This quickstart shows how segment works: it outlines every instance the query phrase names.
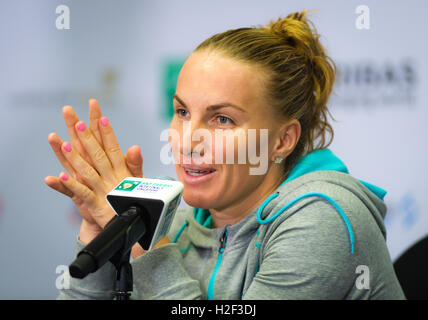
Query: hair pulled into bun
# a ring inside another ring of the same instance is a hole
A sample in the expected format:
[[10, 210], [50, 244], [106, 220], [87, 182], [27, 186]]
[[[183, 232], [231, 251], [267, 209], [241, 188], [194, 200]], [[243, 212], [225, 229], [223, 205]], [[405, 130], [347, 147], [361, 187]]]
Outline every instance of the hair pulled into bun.
[[318, 40], [318, 35], [314, 33], [310, 26], [311, 22], [306, 19], [307, 10], [300, 13], [298, 12], [291, 14], [284, 18], [280, 18], [275, 21], [271, 21], [268, 26], [262, 27], [267, 30], [268, 30], [273, 34], [277, 36], [285, 41], [289, 44], [297, 47], [297, 49], [308, 50], [308, 53], [313, 50], [317, 50], [318, 49], [315, 44], [315, 41]]
[[195, 51], [204, 49], [219, 50], [230, 57], [262, 67], [268, 76], [266, 85], [267, 97], [283, 119], [296, 119], [300, 122], [302, 130], [300, 139], [292, 153], [286, 158], [284, 170], [286, 175], [302, 156], [315, 150], [327, 148], [333, 140], [334, 132], [327, 118], [331, 115], [327, 107], [327, 103], [333, 87], [336, 71], [335, 64], [327, 54], [319, 39], [320, 37], [312, 23], [307, 18], [307, 11], [293, 13], [271, 22], [267, 25], [248, 28], [242, 28], [230, 30], [214, 35], [200, 44]]
[[[295, 54], [301, 55], [307, 59], [308, 67], [312, 69], [314, 78], [315, 92], [315, 98], [327, 102], [329, 95], [330, 95], [335, 76], [336, 71], [334, 62], [327, 56], [324, 48], [320, 42], [320, 37], [311, 21], [306, 18], [309, 11], [303, 11], [290, 14], [284, 18], [280, 18], [275, 21], [271, 21], [269, 25], [264, 28], [270, 31], [273, 35], [277, 36], [295, 49]], [[327, 85], [330, 90], [323, 90]], [[325, 82], [330, 79], [329, 83]]]

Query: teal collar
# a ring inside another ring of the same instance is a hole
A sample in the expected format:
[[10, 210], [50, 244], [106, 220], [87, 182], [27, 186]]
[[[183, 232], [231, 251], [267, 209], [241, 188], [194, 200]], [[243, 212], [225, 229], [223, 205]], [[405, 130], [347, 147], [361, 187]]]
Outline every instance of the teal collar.
[[212, 217], [209, 210], [208, 209], [194, 208], [194, 212], [193, 212], [195, 220], [201, 225], [207, 228], [211, 228], [212, 226]]
[[288, 177], [281, 185], [281, 186], [286, 183], [299, 177], [305, 174], [317, 171], [325, 170], [336, 171], [345, 173], [349, 173], [349, 172], [345, 164], [328, 149], [319, 149], [321, 150], [316, 150], [302, 157], [293, 168], [290, 173]]
[[[327, 170], [340, 172], [350, 174], [346, 166], [331, 150], [327, 149], [320, 149], [312, 152], [302, 157], [298, 162], [293, 168], [290, 173], [288, 177], [280, 186], [305, 174], [317, 171]], [[387, 191], [381, 188], [367, 182], [360, 180], [358, 180], [379, 198], [383, 201]]]

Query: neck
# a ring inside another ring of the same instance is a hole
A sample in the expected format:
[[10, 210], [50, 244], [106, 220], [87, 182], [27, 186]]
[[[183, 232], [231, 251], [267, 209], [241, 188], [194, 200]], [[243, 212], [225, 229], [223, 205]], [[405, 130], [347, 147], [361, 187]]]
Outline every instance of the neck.
[[265, 179], [251, 193], [244, 197], [240, 198], [232, 204], [225, 208], [210, 208], [209, 210], [212, 216], [214, 227], [222, 227], [226, 225], [234, 225], [243, 219], [256, 208], [261, 205], [264, 200], [276, 190], [276, 188], [286, 179], [281, 173], [282, 167], [278, 166], [280, 170], [277, 170], [271, 174], [267, 174]]

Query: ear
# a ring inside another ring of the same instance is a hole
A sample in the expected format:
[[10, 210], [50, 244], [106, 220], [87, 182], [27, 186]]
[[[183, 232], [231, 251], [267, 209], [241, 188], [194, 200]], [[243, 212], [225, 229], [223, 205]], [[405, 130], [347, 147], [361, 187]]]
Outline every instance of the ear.
[[279, 129], [277, 137], [276, 136], [277, 141], [272, 151], [271, 161], [275, 161], [275, 159], [279, 157], [283, 159], [287, 157], [292, 153], [298, 142], [300, 138], [301, 132], [301, 127], [300, 123], [297, 119], [293, 119], [286, 123]]

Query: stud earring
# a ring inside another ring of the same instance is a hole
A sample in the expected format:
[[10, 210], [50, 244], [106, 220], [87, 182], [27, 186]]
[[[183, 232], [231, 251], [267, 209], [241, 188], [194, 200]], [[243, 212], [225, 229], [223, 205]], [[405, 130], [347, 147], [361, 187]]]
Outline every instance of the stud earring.
[[275, 163], [279, 164], [280, 163], [284, 160], [282, 159], [284, 158], [278, 157], [275, 158]]

